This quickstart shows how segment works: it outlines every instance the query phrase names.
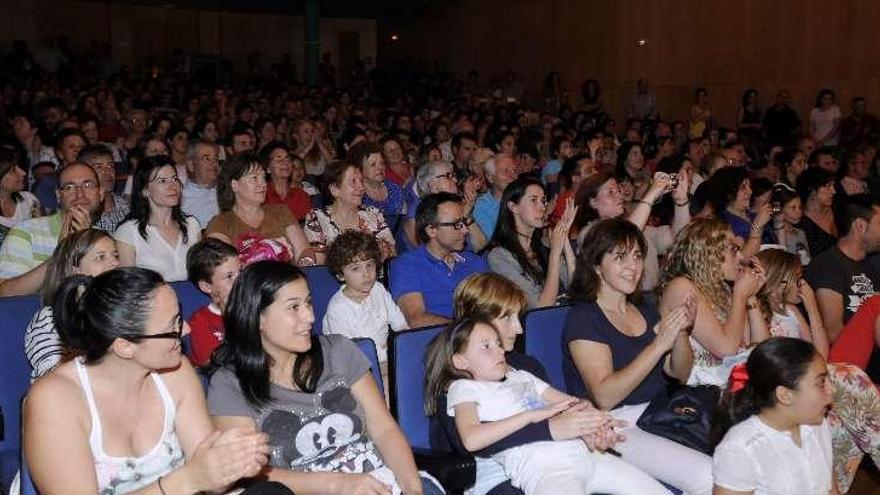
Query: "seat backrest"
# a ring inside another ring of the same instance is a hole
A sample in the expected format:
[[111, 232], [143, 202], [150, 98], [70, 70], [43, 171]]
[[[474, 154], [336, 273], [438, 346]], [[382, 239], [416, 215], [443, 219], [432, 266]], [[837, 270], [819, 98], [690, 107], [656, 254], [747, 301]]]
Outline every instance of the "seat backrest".
[[193, 313], [199, 309], [210, 303], [210, 299], [208, 295], [200, 291], [189, 281], [170, 282], [171, 287], [174, 289], [181, 307], [181, 316], [188, 321]]
[[445, 327], [441, 325], [392, 333], [389, 337], [389, 373], [391, 410], [412, 448], [430, 449], [430, 422], [424, 411], [424, 382], [426, 362], [426, 351], [429, 343]]
[[566, 391], [563, 363], [563, 331], [570, 306], [555, 306], [553, 307], [535, 309], [526, 313], [524, 333], [525, 353], [537, 359], [544, 367], [552, 386], [561, 391]]
[[385, 384], [383, 383], [380, 364], [376, 347], [374, 341], [369, 338], [355, 338], [351, 340], [357, 345], [367, 358], [369, 360], [372, 374], [379, 388], [380, 393], [384, 394], [384, 390]]
[[[0, 406], [3, 418], [3, 437], [0, 441], [0, 457], [5, 463], [16, 464], [0, 466], [0, 470], [5, 478], [14, 473], [18, 469], [17, 462], [21, 445], [21, 401], [30, 386], [31, 367], [24, 354], [24, 334], [29, 321], [40, 308], [41, 304], [37, 295], [0, 298], [0, 318], [3, 322], [0, 334], [0, 363], [2, 363], [2, 379], [0, 379]], [[2, 483], [5, 487], [11, 479], [2, 479]]]
[[330, 300], [341, 286], [340, 282], [330, 271], [328, 266], [311, 266], [303, 268], [311, 294], [315, 320], [312, 330], [312, 334], [323, 334], [322, 323]]

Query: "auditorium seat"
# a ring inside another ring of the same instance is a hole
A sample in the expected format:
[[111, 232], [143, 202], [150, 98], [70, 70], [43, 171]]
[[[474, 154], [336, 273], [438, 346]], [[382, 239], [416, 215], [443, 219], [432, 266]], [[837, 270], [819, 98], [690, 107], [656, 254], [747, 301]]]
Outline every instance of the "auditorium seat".
[[384, 395], [384, 387], [387, 386], [383, 383], [380, 364], [376, 346], [372, 339], [368, 338], [356, 338], [352, 340], [366, 356], [370, 363], [370, 367], [371, 371], [379, 389], [380, 393]]
[[8, 487], [19, 468], [21, 440], [21, 401], [30, 385], [31, 368], [24, 353], [24, 333], [28, 323], [41, 306], [40, 299], [36, 295], [0, 298], [0, 313], [3, 319], [3, 331], [0, 340], [0, 360], [3, 364], [3, 378], [0, 382], [0, 411], [2, 411], [2, 430], [0, 436], [0, 486], [4, 490]]
[[527, 312], [525, 316], [524, 335], [525, 353], [537, 359], [545, 368], [551, 385], [561, 391], [566, 391], [566, 387], [563, 368], [563, 348], [562, 337], [565, 323], [570, 306], [566, 305], [535, 309]]
[[424, 411], [424, 385], [426, 352], [428, 344], [445, 326], [434, 326], [425, 328], [397, 332], [389, 334], [389, 373], [391, 410], [413, 450], [419, 468], [429, 472], [439, 480], [449, 494], [460, 493], [473, 485], [476, 473], [475, 463], [472, 457], [432, 449], [430, 441], [430, 421]]
[[316, 266], [304, 267], [303, 270], [306, 276], [311, 294], [315, 320], [312, 330], [312, 334], [323, 334], [322, 323], [330, 300], [341, 286], [340, 282], [330, 271], [328, 266]]

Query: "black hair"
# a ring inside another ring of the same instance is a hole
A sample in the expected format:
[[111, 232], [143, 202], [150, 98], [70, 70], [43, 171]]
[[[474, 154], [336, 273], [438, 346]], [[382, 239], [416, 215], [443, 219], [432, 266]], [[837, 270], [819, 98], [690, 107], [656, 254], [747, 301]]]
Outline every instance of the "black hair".
[[475, 143], [477, 142], [476, 136], [472, 133], [468, 132], [459, 132], [452, 135], [451, 147], [456, 148], [460, 148], [462, 140], [469, 140]]
[[229, 258], [238, 256], [237, 250], [231, 245], [218, 239], [210, 237], [205, 237], [191, 247], [188, 251], [186, 257], [186, 263], [188, 279], [198, 288], [198, 282], [203, 281], [209, 282], [214, 273], [215, 269]]
[[807, 372], [810, 364], [818, 353], [811, 343], [798, 338], [774, 337], [763, 342], [753, 349], [746, 363], [746, 370], [748, 374], [748, 380], [742, 389], [733, 393], [725, 392], [713, 418], [710, 438], [713, 445], [717, 445], [731, 427], [755, 414], [776, 405], [776, 391], [779, 386], [791, 389], [797, 389], [798, 383]]
[[808, 200], [811, 195], [828, 184], [834, 182], [834, 178], [832, 174], [826, 170], [816, 167], [812, 167], [803, 171], [798, 177], [796, 181], [796, 189], [798, 194], [801, 198], [803, 205], [806, 206]]
[[[0, 180], [17, 167], [24, 171], [26, 170], [21, 165], [20, 157], [12, 147], [0, 147]], [[22, 197], [21, 192], [15, 191], [11, 196], [14, 202], [17, 203], [21, 201]]]
[[501, 205], [497, 221], [497, 225], [491, 241], [494, 246], [503, 248], [509, 251], [517, 262], [525, 276], [537, 284], [543, 286], [546, 273], [545, 268], [549, 262], [549, 250], [542, 241], [542, 233], [545, 229], [534, 229], [530, 241], [531, 250], [536, 254], [536, 259], [530, 259], [519, 240], [520, 234], [516, 228], [515, 215], [507, 205], [512, 202], [518, 204], [524, 197], [528, 188], [532, 186], [538, 187], [546, 195], [546, 190], [538, 179], [528, 176], [522, 176], [509, 184], [503, 192], [500, 201]]
[[437, 222], [440, 205], [449, 202], [461, 204], [463, 199], [457, 194], [445, 192], [439, 192], [437, 193], [429, 194], [421, 199], [417, 208], [415, 217], [416, 223], [416, 231], [420, 242], [425, 243], [429, 242], [430, 238], [426, 232], [427, 227]]
[[839, 236], [843, 237], [848, 235], [854, 222], [859, 218], [869, 223], [875, 214], [875, 208], [880, 208], [880, 199], [875, 198], [868, 194], [858, 194], [856, 195], [850, 195], [843, 199], [834, 209], [834, 217]]
[[[647, 252], [647, 243], [643, 234], [636, 225], [626, 219], [618, 218], [600, 220], [591, 227], [587, 233], [576, 261], [576, 267], [569, 294], [573, 300], [588, 302], [596, 301], [601, 285], [601, 280], [597, 270], [601, 263], [604, 256], [613, 252], [617, 247], [624, 247], [628, 249], [635, 246], [639, 247], [643, 255]], [[627, 299], [634, 302], [639, 302], [641, 298], [640, 278], [638, 288], [631, 294], [627, 295]]]
[[747, 170], [743, 167], [734, 167], [730, 166], [719, 169], [708, 179], [707, 184], [709, 194], [708, 199], [718, 213], [725, 211], [730, 203], [735, 199], [740, 186], [750, 179]]
[[[143, 159], [139, 164], [133, 175], [132, 187], [131, 210], [125, 221], [132, 220], [136, 222], [139, 233], [144, 240], [148, 239], [147, 227], [150, 219], [150, 206], [149, 201], [142, 192], [155, 177], [155, 172], [164, 167], [169, 167], [174, 170], [175, 178], [177, 173], [175, 163], [167, 155], [158, 155]], [[182, 211], [179, 200], [177, 205], [172, 208], [172, 218], [180, 230], [184, 244], [189, 242], [188, 236], [187, 215]]]
[[642, 145], [639, 143], [625, 142], [618, 148], [617, 155], [617, 162], [615, 170], [615, 174], [621, 174], [630, 175], [626, 168], [626, 164], [629, 154], [633, 148], [637, 147], [642, 151]]
[[822, 88], [819, 92], [816, 97], [815, 102], [815, 107], [817, 108], [821, 107], [821, 101], [824, 96], [831, 96], [832, 98], [836, 98], [835, 92], [827, 88]]
[[86, 145], [79, 153], [77, 157], [77, 161], [82, 162], [86, 162], [95, 157], [109, 157], [113, 158], [113, 151], [107, 146], [103, 144]]
[[557, 181], [562, 189], [571, 189], [573, 185], [572, 177], [576, 173], [579, 162], [586, 159], [592, 159], [588, 153], [579, 153], [567, 159], [563, 162], [559, 173], [557, 177]]
[[154, 291], [165, 284], [161, 276], [152, 270], [136, 267], [115, 268], [94, 278], [82, 275], [75, 275], [66, 279], [59, 288], [52, 304], [54, 322], [63, 343], [68, 348], [82, 354], [87, 362], [94, 362], [103, 358], [115, 339], [128, 334], [142, 334], [152, 306]]
[[[261, 315], [275, 300], [278, 291], [286, 284], [300, 280], [305, 281], [305, 276], [299, 268], [284, 262], [265, 260], [248, 265], [240, 274], [233, 285], [223, 316], [225, 332], [224, 341], [212, 356], [212, 364], [216, 366], [228, 366], [234, 371], [245, 399], [253, 407], [262, 407], [272, 402], [270, 375], [272, 359], [263, 347], [260, 326]], [[301, 392], [314, 393], [319, 379], [324, 372], [324, 360], [319, 337], [312, 335], [309, 351], [298, 354], [292, 372], [292, 381]]]
[[808, 162], [811, 166], [815, 166], [818, 162], [819, 157], [823, 155], [827, 155], [836, 158], [836, 154], [834, 148], [827, 146], [823, 146], [817, 148], [812, 152], [808, 158]]

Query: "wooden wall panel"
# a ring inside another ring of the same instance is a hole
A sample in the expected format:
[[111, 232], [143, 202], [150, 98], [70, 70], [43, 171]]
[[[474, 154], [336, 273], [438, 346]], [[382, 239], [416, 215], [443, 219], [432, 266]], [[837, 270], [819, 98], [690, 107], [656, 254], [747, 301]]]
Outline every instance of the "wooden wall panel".
[[[759, 90], [763, 107], [771, 104], [778, 88], [787, 87], [804, 120], [818, 90], [824, 86], [837, 90], [839, 103], [846, 113], [851, 97], [862, 94], [880, 114], [880, 46], [877, 42], [876, 26], [880, 25], [880, 2], [867, 0], [645, 0], [470, 0], [447, 3], [428, 12], [422, 19], [402, 29], [409, 34], [392, 53], [428, 59], [444, 58], [458, 74], [477, 67], [485, 82], [508, 67], [516, 69], [531, 90], [530, 96], [537, 96], [546, 71], [560, 70], [574, 103], [582, 81], [593, 76], [601, 82], [604, 104], [622, 119], [625, 102], [639, 77], [648, 77], [656, 91], [664, 117], [671, 119], [686, 119], [695, 86], [707, 86], [716, 116], [724, 123], [733, 123], [743, 91], [751, 86]], [[636, 45], [639, 38], [649, 41], [643, 48]]]

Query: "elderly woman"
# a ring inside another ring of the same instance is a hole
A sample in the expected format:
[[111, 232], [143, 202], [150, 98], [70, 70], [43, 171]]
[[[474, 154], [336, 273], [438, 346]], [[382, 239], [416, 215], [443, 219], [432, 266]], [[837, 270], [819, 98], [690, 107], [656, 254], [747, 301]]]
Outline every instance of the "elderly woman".
[[397, 184], [386, 177], [386, 165], [383, 158], [382, 149], [379, 145], [371, 142], [362, 142], [349, 149], [349, 156], [352, 162], [361, 168], [365, 193], [363, 199], [364, 205], [375, 207], [381, 211], [390, 230], [396, 232], [401, 219], [406, 211], [406, 201], [402, 188]]
[[357, 230], [373, 235], [379, 243], [383, 261], [396, 255], [396, 244], [392, 233], [388, 227], [380, 210], [362, 204], [364, 195], [363, 176], [359, 167], [351, 162], [337, 161], [329, 163], [325, 172], [325, 178], [332, 201], [331, 205], [310, 211], [305, 220], [305, 234], [315, 250], [322, 252], [342, 232], [348, 230]]
[[267, 189], [266, 173], [261, 163], [252, 154], [239, 154], [230, 159], [222, 169], [218, 182], [218, 201], [221, 213], [213, 218], [206, 227], [206, 235], [217, 238], [239, 248], [243, 241], [256, 236], [269, 239], [275, 239], [289, 247], [293, 260], [299, 264], [312, 264], [323, 261], [321, 257], [313, 254], [301, 227], [288, 208], [283, 205], [265, 205]]

